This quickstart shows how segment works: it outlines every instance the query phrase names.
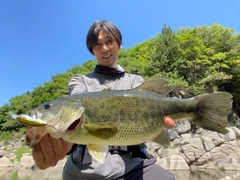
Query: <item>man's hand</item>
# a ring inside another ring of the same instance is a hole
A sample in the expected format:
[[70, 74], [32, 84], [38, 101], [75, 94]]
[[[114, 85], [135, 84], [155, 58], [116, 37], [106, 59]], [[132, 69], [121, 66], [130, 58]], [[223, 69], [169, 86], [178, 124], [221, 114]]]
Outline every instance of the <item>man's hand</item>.
[[32, 155], [37, 167], [42, 170], [52, 166], [55, 166], [59, 160], [62, 160], [65, 156], [71, 149], [72, 145], [72, 143], [67, 142], [62, 139], [56, 139], [52, 138], [49, 134], [46, 134], [46, 135], [42, 137], [41, 141], [33, 147]]

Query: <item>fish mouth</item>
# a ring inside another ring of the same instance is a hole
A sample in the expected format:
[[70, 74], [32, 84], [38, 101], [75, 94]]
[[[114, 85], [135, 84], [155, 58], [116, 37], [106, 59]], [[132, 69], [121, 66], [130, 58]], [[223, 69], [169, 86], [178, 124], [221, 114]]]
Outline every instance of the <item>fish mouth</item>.
[[73, 134], [76, 130], [82, 123], [81, 120], [82, 118], [80, 117], [73, 120], [68, 124], [67, 125], [63, 125], [60, 127], [59, 128], [55, 126], [51, 126], [50, 124], [51, 129], [48, 129], [48, 133], [50, 133], [52, 137], [57, 138], [55, 139], [62, 138], [66, 135], [64, 134]]
[[66, 131], [74, 131], [76, 127], [80, 124], [81, 120], [81, 117], [77, 119], [70, 125]]
[[81, 125], [83, 122], [83, 118], [84, 114], [81, 114], [80, 117], [79, 117], [73, 121], [72, 122], [68, 127], [65, 132], [72, 133], [80, 126], [81, 126]]

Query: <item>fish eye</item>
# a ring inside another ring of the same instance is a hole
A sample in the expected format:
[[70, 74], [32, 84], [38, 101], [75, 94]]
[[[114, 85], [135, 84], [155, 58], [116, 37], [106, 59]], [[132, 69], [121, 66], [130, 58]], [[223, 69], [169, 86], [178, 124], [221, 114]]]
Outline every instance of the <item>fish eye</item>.
[[44, 109], [48, 110], [49, 109], [51, 108], [52, 104], [51, 103], [47, 103], [44, 105]]

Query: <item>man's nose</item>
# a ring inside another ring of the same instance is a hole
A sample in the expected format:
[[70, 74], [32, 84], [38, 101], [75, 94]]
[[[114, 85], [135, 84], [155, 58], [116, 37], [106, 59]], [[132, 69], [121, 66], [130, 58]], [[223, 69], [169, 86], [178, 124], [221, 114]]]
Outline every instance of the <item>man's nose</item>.
[[102, 51], [104, 51], [109, 50], [109, 46], [108, 48], [107, 44], [104, 43], [102, 47]]

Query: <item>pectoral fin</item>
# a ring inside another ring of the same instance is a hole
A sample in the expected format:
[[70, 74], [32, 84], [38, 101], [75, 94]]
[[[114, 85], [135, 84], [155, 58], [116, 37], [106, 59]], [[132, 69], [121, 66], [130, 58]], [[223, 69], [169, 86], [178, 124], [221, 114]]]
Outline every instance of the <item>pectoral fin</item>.
[[105, 124], [100, 124], [90, 123], [88, 124], [84, 124], [83, 126], [88, 130], [89, 134], [90, 134], [98, 138], [104, 139], [108, 139], [115, 135], [117, 132], [117, 128], [111, 125]]
[[162, 145], [166, 147], [168, 147], [170, 144], [167, 136], [165, 131], [163, 129], [162, 132], [154, 139], [152, 141]]
[[108, 152], [108, 146], [106, 145], [101, 145], [89, 144], [87, 145], [90, 155], [99, 162], [99, 163], [104, 164], [106, 156]]

